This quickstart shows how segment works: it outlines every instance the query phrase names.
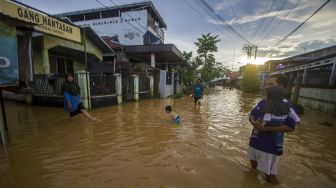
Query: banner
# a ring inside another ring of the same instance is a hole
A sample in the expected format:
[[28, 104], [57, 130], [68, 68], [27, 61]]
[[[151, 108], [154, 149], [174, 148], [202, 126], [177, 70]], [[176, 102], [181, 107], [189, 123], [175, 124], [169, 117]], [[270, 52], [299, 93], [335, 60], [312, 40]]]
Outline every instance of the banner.
[[44, 33], [56, 36], [72, 41], [80, 43], [81, 39], [80, 28], [76, 26], [68, 24], [58, 19], [28, 7], [12, 1], [6, 0], [0, 0], [0, 13], [4, 15], [24, 21], [30, 23], [32, 23], [35, 30]]
[[0, 86], [15, 86], [17, 85], [18, 77], [18, 54], [16, 30], [15, 27], [11, 27], [0, 22]]

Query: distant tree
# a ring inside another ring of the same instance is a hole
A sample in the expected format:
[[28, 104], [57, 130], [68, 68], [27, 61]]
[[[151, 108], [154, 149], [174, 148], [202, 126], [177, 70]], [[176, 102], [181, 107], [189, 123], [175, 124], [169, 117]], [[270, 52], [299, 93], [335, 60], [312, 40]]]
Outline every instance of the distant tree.
[[199, 37], [195, 43], [197, 47], [197, 54], [196, 60], [195, 62], [197, 66], [201, 66], [203, 68], [199, 71], [201, 72], [201, 77], [205, 82], [209, 81], [217, 76], [216, 68], [217, 70], [219, 65], [218, 65], [215, 60], [213, 52], [217, 52], [218, 50], [217, 43], [221, 41], [218, 39], [218, 35], [213, 36], [211, 33], [207, 33], [209, 34], [202, 34], [200, 38]]
[[255, 92], [259, 91], [259, 85], [258, 70], [257, 66], [252, 64], [247, 64], [242, 71], [243, 71], [243, 78], [242, 83], [243, 91], [248, 92]]
[[190, 52], [183, 51], [182, 53], [184, 57], [184, 59], [187, 63], [190, 66], [180, 66], [176, 67], [177, 72], [182, 82], [185, 87], [185, 91], [183, 92], [190, 93], [191, 93], [195, 80], [195, 73], [197, 66], [195, 62], [192, 58], [192, 54], [191, 50]]

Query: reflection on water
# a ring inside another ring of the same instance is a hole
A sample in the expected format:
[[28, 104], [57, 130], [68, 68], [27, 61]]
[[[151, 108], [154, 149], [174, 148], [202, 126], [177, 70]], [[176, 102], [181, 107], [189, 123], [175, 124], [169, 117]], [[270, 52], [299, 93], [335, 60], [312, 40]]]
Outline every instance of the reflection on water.
[[[61, 108], [33, 107], [11, 103], [7, 103], [10, 141], [6, 149], [0, 148], [0, 187], [147, 187], [272, 187], [258, 180], [256, 172], [250, 171], [249, 164], [246, 158], [246, 150], [251, 129], [247, 119], [248, 113], [260, 98], [254, 95], [243, 94], [237, 90], [225, 90], [217, 88], [209, 91], [202, 101], [202, 105], [199, 110], [193, 106], [193, 100], [188, 97], [174, 100], [168, 99], [163, 100], [155, 99], [98, 109], [93, 112], [100, 120], [94, 124], [79, 116], [71, 122]], [[295, 132], [286, 136], [285, 154], [280, 160], [279, 177], [282, 183], [279, 187], [336, 187], [336, 162], [335, 127], [324, 127], [318, 124], [321, 120], [336, 121], [326, 114], [307, 111], [302, 123]], [[173, 110], [180, 114], [183, 122], [177, 126], [171, 126], [163, 108], [168, 104], [173, 104]]]

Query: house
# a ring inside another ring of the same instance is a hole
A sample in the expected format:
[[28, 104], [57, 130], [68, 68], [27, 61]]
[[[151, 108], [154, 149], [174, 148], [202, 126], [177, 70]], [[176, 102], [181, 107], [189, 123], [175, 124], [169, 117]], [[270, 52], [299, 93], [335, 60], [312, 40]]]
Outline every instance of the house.
[[[1, 45], [2, 56], [7, 59], [12, 66], [11, 70], [13, 78], [9, 78], [5, 85], [21, 86], [13, 91], [18, 93], [24, 92], [32, 98], [34, 102], [51, 105], [62, 105], [62, 97], [60, 89], [63, 82], [65, 73], [74, 73], [81, 88], [85, 107], [91, 108], [91, 99], [98, 95], [115, 94], [114, 88], [104, 93], [97, 92], [96, 85], [103, 85], [103, 83], [94, 84], [96, 75], [90, 75], [86, 72], [87, 62], [97, 63], [102, 62], [104, 54], [113, 55], [114, 51], [101, 39], [91, 27], [87, 26], [81, 27], [74, 25], [67, 20], [57, 18], [34, 8], [18, 2], [1, 0], [0, 19], [0, 31], [1, 35], [0, 40], [2, 42], [8, 43], [8, 45]], [[6, 70], [1, 70], [1, 75]], [[29, 90], [24, 90], [28, 88], [32, 88]]]
[[[164, 44], [165, 31], [168, 27], [152, 2], [142, 2], [131, 4], [101, 8], [79, 11], [68, 12], [56, 15], [57, 17], [69, 19], [70, 21], [79, 26], [90, 26], [101, 36], [110, 47], [126, 56], [133, 69], [126, 72], [121, 72], [123, 80], [124, 99], [132, 96], [134, 91], [132, 78], [133, 74], [137, 75], [140, 79], [140, 83], [150, 82], [150, 91], [146, 91], [148, 87], [143, 88], [139, 84], [140, 90], [139, 89], [140, 98], [144, 98], [151, 94], [162, 97], [166, 97], [181, 91], [181, 87], [178, 75], [174, 71], [174, 67], [187, 65], [182, 54], [174, 44]], [[119, 61], [110, 56], [104, 56], [104, 60], [114, 62], [116, 65]], [[134, 99], [130, 97], [130, 101]]]
[[297, 102], [306, 107], [311, 108], [330, 113], [334, 113], [336, 110], [336, 85], [335, 81], [336, 77], [336, 45], [327, 47], [295, 56], [275, 61], [270, 61], [265, 63], [270, 75], [281, 74], [285, 75], [289, 80], [290, 87], [292, 88], [292, 95], [291, 97], [292, 101]]

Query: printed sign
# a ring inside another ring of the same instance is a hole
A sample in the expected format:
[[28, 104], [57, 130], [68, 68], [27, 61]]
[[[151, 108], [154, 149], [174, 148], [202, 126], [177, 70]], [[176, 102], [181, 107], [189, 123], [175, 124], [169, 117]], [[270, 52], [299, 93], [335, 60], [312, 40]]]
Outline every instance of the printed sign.
[[72, 41], [77, 42], [81, 42], [80, 28], [76, 26], [68, 24], [62, 21], [48, 15], [25, 6], [11, 1], [5, 0], [0, 0], [0, 13], [4, 15], [24, 21], [30, 23], [34, 24], [34, 29], [43, 33], [44, 33], [56, 36]]
[[144, 45], [144, 36], [147, 31], [147, 10], [137, 10], [139, 11], [122, 12], [120, 16], [116, 17], [108, 18], [104, 18], [92, 20], [73, 22], [77, 25], [88, 25], [92, 27], [101, 37], [113, 37], [114, 41], [118, 42], [123, 45]]

